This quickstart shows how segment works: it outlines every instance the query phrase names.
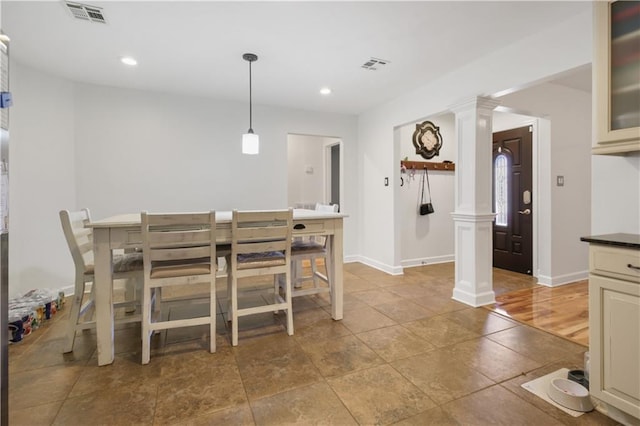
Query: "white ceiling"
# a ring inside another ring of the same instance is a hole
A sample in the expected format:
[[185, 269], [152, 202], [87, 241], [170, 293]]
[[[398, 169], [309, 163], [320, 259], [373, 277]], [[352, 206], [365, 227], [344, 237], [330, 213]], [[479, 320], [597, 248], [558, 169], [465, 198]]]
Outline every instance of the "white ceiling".
[[[73, 18], [62, 1], [12, 1], [2, 0], [2, 30], [11, 37], [11, 56], [19, 62], [75, 81], [242, 101], [248, 101], [248, 64], [241, 58], [244, 52], [256, 53], [260, 59], [253, 64], [253, 103], [322, 111], [356, 114], [389, 100], [485, 54], [566, 19], [591, 7], [589, 2], [577, 1], [415, 2], [277, 2], [91, 1], [86, 3], [103, 8], [107, 24], [87, 22]], [[372, 57], [390, 60], [389, 64], [375, 72], [360, 67]], [[135, 57], [140, 65], [134, 68], [124, 67], [118, 59], [126, 54]], [[319, 95], [319, 88], [329, 86], [334, 92], [326, 97]]]

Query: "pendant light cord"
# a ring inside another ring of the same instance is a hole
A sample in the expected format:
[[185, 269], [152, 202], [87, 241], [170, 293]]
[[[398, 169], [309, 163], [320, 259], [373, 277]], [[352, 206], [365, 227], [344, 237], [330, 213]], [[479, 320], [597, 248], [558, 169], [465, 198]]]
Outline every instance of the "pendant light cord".
[[251, 67], [252, 69], [251, 62], [253, 61], [249, 61], [249, 85], [250, 105], [250, 122], [249, 133], [253, 133], [252, 124], [252, 78]]

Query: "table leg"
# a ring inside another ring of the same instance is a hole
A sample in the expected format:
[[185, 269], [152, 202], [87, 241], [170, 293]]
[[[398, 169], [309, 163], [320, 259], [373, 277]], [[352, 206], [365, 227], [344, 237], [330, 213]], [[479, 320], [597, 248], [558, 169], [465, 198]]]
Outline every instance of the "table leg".
[[94, 228], [94, 275], [96, 324], [97, 336], [98, 364], [101, 366], [113, 363], [114, 357], [114, 347], [113, 343], [114, 331], [114, 314], [112, 297], [113, 281], [112, 272], [112, 253], [109, 242], [110, 236], [110, 229]]
[[334, 233], [330, 239], [330, 248], [333, 261], [333, 267], [331, 273], [331, 281], [334, 286], [331, 296], [331, 312], [333, 320], [339, 320], [343, 319], [343, 219], [335, 220]]

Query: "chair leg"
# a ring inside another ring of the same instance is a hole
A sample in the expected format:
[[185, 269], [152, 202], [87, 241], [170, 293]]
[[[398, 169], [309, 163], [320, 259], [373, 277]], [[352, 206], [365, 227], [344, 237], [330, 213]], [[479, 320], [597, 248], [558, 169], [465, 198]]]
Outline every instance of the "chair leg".
[[292, 301], [292, 291], [291, 276], [290, 272], [285, 274], [286, 299], [287, 307], [286, 311], [287, 319], [287, 332], [289, 336], [294, 334], [293, 322]]
[[133, 302], [133, 305], [129, 305], [125, 307], [125, 313], [131, 313], [135, 312], [136, 308], [136, 292], [138, 284], [138, 278], [131, 278], [126, 280], [125, 285], [125, 302]]
[[216, 309], [217, 305], [216, 294], [216, 288], [215, 271], [212, 271], [214, 275], [210, 285], [210, 352], [215, 354], [216, 350], [216, 324], [217, 314]]
[[231, 308], [230, 313], [231, 317], [232, 337], [232, 346], [238, 346], [238, 303], [237, 278], [235, 274], [231, 274]]
[[[142, 339], [142, 364], [148, 364], [150, 360], [150, 344], [151, 334], [150, 330], [151, 318], [151, 296], [152, 296], [150, 287], [145, 283], [143, 288], [142, 311], [142, 319], [141, 323], [142, 333], [141, 331]], [[155, 294], [156, 298], [159, 295]]]
[[64, 348], [64, 353], [72, 352], [75, 340], [76, 331], [85, 290], [85, 284], [83, 275], [76, 274], [74, 294], [69, 317]]
[[315, 256], [311, 256], [310, 260], [311, 268], [311, 275], [313, 280], [314, 288], [318, 288], [319, 287], [319, 283], [317, 275], [317, 261]]

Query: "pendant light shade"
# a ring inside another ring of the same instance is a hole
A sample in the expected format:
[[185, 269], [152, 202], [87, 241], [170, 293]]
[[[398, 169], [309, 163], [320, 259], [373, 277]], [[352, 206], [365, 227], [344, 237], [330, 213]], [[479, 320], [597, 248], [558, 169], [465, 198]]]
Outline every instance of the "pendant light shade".
[[252, 128], [252, 88], [251, 67], [251, 63], [258, 60], [257, 55], [250, 53], [243, 54], [243, 59], [249, 62], [249, 128], [247, 133], [243, 134], [242, 141], [242, 153], [244, 154], [255, 155], [259, 153], [259, 136], [255, 134]]

